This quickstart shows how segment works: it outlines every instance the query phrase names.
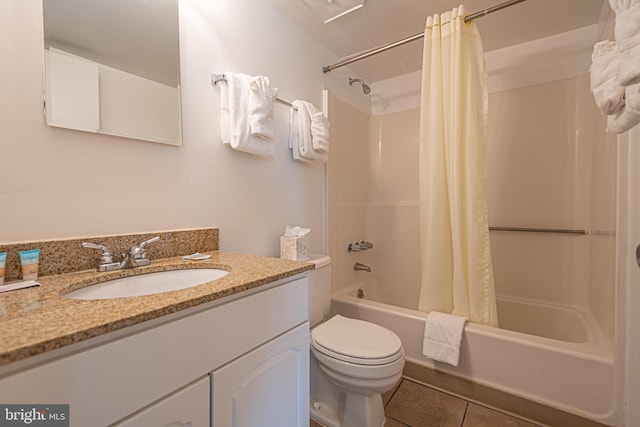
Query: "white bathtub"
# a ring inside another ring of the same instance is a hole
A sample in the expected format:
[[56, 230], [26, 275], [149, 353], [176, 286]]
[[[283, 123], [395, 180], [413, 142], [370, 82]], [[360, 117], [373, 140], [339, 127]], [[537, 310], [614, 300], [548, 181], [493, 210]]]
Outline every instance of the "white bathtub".
[[[425, 358], [422, 353], [425, 313], [410, 308], [393, 306], [376, 300], [378, 283], [373, 280], [356, 284], [332, 296], [331, 312], [369, 321], [385, 326], [400, 335], [408, 361], [430, 368], [468, 379], [474, 382], [606, 424], [614, 424], [616, 419], [613, 360], [588, 315], [567, 307], [503, 298], [498, 299], [498, 314], [502, 329], [467, 323], [463, 337], [459, 366], [455, 367]], [[363, 289], [365, 298], [357, 298], [357, 289]]]

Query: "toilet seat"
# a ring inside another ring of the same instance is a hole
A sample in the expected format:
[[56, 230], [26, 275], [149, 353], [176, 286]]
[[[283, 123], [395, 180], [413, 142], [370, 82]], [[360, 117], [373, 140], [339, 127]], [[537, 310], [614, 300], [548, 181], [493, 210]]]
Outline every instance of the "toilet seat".
[[342, 361], [359, 365], [384, 365], [393, 363], [404, 356], [400, 339], [396, 334], [384, 327], [368, 322], [336, 315], [324, 323], [311, 330], [311, 343], [314, 349], [328, 356]]

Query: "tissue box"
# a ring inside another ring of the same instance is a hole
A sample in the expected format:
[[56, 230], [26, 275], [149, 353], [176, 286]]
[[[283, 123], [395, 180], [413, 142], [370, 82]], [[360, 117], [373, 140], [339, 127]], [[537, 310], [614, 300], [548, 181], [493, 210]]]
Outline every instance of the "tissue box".
[[287, 236], [280, 236], [280, 258], [297, 261], [304, 261], [309, 260], [310, 244], [309, 234], [301, 237]]

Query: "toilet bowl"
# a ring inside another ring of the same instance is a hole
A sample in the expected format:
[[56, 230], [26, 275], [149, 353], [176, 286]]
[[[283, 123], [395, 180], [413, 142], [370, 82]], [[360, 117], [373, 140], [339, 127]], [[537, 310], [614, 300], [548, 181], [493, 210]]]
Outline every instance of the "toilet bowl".
[[315, 269], [308, 273], [309, 283], [309, 316], [312, 327], [310, 335], [311, 367], [310, 365], [311, 400], [310, 417], [327, 427], [384, 427], [385, 417], [381, 394], [389, 390], [400, 380], [405, 361], [405, 354], [399, 337], [391, 331], [381, 326], [368, 322], [336, 315], [329, 318], [329, 312], [331, 297], [331, 259], [327, 256], [312, 255], [310, 261], [315, 264]]
[[[317, 363], [316, 375], [324, 375], [329, 381], [324, 386], [333, 385], [333, 393], [340, 394], [335, 408], [322, 408], [322, 402], [312, 401], [311, 415], [328, 427], [383, 427], [385, 419], [381, 394], [391, 389], [400, 379], [404, 365], [404, 352], [399, 337], [384, 327], [367, 322], [337, 315], [311, 330], [311, 349], [313, 363]], [[316, 394], [312, 389], [312, 398]], [[317, 381], [313, 384], [323, 383]]]

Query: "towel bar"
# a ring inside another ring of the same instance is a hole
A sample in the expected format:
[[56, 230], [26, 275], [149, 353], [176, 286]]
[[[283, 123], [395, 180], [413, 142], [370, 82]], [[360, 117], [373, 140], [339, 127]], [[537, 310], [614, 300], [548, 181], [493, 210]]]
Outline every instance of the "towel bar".
[[[218, 83], [223, 81], [226, 82], [226, 76], [223, 74], [212, 74], [211, 80], [211, 84], [215, 86]], [[298, 108], [289, 102], [285, 100], [275, 97], [274, 101], [287, 106], [297, 111], [299, 109]]]

